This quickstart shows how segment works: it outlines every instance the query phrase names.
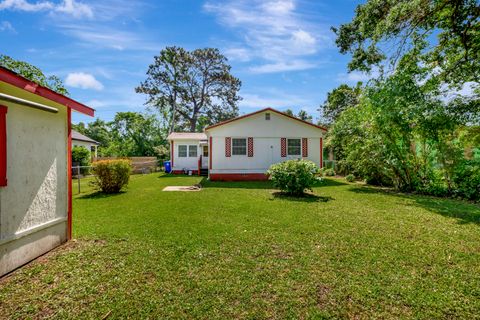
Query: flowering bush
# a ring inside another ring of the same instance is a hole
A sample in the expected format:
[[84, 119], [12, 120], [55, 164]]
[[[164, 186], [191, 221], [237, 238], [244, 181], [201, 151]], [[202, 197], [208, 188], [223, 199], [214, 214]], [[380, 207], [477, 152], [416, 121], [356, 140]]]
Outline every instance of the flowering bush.
[[319, 171], [318, 168], [314, 162], [306, 160], [289, 160], [284, 162], [273, 164], [267, 171], [269, 178], [277, 188], [290, 195], [301, 196], [305, 190], [312, 190], [313, 185], [316, 183], [317, 179], [316, 175]]

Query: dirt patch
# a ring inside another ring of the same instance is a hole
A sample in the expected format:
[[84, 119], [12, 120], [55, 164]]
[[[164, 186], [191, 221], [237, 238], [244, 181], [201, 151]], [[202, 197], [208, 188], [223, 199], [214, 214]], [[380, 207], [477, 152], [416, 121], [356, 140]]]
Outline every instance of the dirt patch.
[[199, 191], [202, 189], [198, 186], [197, 185], [193, 186], [169, 186], [165, 187], [162, 191], [175, 191], [186, 192], [195, 191]]

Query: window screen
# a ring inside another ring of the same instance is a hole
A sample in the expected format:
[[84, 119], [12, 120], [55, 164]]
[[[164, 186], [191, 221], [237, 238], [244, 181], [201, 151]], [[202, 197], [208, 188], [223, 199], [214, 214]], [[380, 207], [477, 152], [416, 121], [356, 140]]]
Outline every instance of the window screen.
[[246, 138], [233, 138], [232, 141], [232, 154], [235, 155], [246, 155], [247, 153], [247, 142]]
[[195, 145], [189, 145], [189, 157], [197, 157], [197, 146]]
[[179, 145], [178, 148], [178, 156], [181, 157], [187, 157], [187, 146], [185, 145]]
[[288, 149], [288, 155], [296, 155], [300, 156], [301, 154], [301, 139], [288, 139], [287, 142], [287, 147], [288, 145], [287, 151]]

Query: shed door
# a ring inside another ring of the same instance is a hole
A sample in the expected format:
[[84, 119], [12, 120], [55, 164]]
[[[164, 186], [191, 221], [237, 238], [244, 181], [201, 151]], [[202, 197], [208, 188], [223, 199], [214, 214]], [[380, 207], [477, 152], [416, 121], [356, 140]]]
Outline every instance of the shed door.
[[209, 149], [208, 145], [203, 145], [202, 148], [202, 168], [208, 168], [209, 154]]

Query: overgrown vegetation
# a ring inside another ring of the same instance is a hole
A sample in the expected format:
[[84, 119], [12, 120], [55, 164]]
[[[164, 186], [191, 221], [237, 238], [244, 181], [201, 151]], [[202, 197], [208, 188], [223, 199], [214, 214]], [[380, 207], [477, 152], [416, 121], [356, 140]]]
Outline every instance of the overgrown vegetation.
[[[83, 146], [73, 146], [72, 149], [72, 164], [73, 166], [77, 166], [86, 167], [90, 165], [91, 158], [91, 154], [90, 151]], [[81, 168], [80, 171], [83, 175], [88, 173], [88, 168]]]
[[273, 183], [273, 185], [280, 189], [283, 192], [289, 195], [298, 196], [302, 196], [306, 190], [312, 191], [312, 187], [318, 182], [317, 174], [319, 171], [317, 166], [314, 162], [306, 160], [289, 160], [271, 165], [267, 172], [269, 178]]
[[119, 193], [123, 188], [127, 186], [130, 178], [131, 164], [129, 160], [120, 159], [118, 160], [107, 160], [97, 161], [93, 163], [93, 172], [95, 175], [95, 186], [99, 188], [103, 192], [107, 194], [115, 193]]

